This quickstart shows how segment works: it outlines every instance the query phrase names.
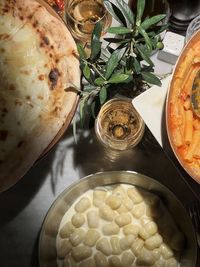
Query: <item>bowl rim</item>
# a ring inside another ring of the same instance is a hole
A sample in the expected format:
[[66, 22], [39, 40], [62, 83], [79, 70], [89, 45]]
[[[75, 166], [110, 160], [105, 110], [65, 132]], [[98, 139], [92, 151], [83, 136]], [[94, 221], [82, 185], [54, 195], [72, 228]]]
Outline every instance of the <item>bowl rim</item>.
[[187, 52], [187, 51], [195, 42], [197, 40], [200, 38], [200, 28], [190, 39], [185, 45], [180, 55], [179, 56], [177, 61], [173, 69], [170, 79], [167, 92], [165, 110], [165, 119], [166, 123], [165, 123], [168, 137], [171, 149], [172, 149], [173, 153], [180, 164], [181, 166], [191, 178], [199, 184], [200, 184], [200, 177], [194, 173], [190, 170], [188, 168], [185, 164], [183, 159], [181, 158], [177, 152], [177, 149], [173, 143], [172, 139], [172, 135], [170, 129], [169, 116], [170, 104], [170, 100], [172, 92], [172, 84], [175, 78], [174, 78], [178, 68], [183, 58]]
[[[74, 182], [67, 187], [58, 195], [49, 208], [43, 220], [39, 234], [38, 245], [38, 257], [39, 265], [40, 267], [44, 267], [41, 263], [41, 245], [43, 236], [45, 233], [45, 226], [54, 208], [61, 199], [67, 194], [76, 186], [81, 183], [88, 181], [94, 177], [108, 176], [110, 174], [117, 174], [121, 175], [126, 174], [140, 178], [150, 181], [150, 184], [154, 184], [157, 185], [163, 189], [167, 191], [167, 194], [171, 195], [176, 202], [182, 209], [183, 210], [188, 222], [190, 223], [190, 228], [192, 229], [191, 236], [192, 234], [195, 242], [194, 247], [195, 245], [194, 258], [194, 264], [196, 264], [192, 267], [195, 267], [197, 262], [197, 253], [198, 249], [197, 244], [197, 239], [193, 224], [192, 223], [189, 215], [187, 212], [185, 207], [172, 191], [166, 186], [164, 185], [160, 182], [153, 178], [138, 172], [134, 171], [127, 170], [123, 170], [121, 171], [104, 171], [98, 172], [85, 176]], [[118, 181], [114, 183], [104, 183], [104, 185], [118, 184], [123, 182], [120, 182]], [[141, 186], [135, 185], [136, 186], [145, 190], [153, 190], [150, 188], [145, 188]], [[126, 182], [125, 182], [122, 183], [127, 184], [131, 184]]]

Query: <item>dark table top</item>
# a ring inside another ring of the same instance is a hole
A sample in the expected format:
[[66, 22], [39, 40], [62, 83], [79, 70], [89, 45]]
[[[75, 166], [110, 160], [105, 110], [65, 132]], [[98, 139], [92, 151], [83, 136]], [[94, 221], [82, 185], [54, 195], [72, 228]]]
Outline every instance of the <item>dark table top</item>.
[[[13, 187], [0, 195], [0, 254], [1, 258], [0, 263], [0, 267], [29, 267], [38, 267], [38, 239], [43, 220], [49, 208], [58, 195], [68, 186], [73, 182], [89, 174], [101, 171], [118, 170], [133, 170], [151, 177], [161, 182], [174, 192], [181, 202], [186, 206], [191, 202], [197, 199], [191, 189], [193, 185], [188, 186], [185, 180], [191, 182], [191, 178], [184, 176], [184, 179], [179, 172], [147, 128], [146, 128], [144, 137], [140, 143], [136, 147], [129, 151], [121, 152], [117, 154], [105, 149], [97, 140], [92, 129], [84, 132], [78, 135], [78, 145], [75, 144], [72, 129], [68, 129], [67, 133], [59, 143], [46, 157], [42, 159]], [[200, 187], [195, 183], [195, 191], [198, 195], [200, 191]]]

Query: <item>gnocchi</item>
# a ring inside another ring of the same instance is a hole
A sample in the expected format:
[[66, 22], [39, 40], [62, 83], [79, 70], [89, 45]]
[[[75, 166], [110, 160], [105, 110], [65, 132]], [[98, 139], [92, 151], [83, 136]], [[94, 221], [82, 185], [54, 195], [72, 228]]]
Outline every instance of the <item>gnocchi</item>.
[[79, 227], [80, 227], [85, 223], [85, 219], [84, 215], [80, 213], [77, 213], [73, 215], [71, 221], [74, 226], [78, 228]]
[[160, 247], [161, 243], [162, 245], [163, 240], [162, 236], [160, 234], [156, 233], [156, 234], [150, 237], [146, 240], [145, 241], [145, 245], [148, 249], [152, 250], [156, 248]]
[[111, 237], [110, 242], [111, 242], [112, 252], [113, 255], [117, 255], [121, 254], [122, 251], [120, 245], [119, 238], [115, 236], [113, 237]]
[[136, 260], [137, 265], [142, 266], [151, 266], [155, 263], [156, 259], [152, 253], [150, 253], [152, 252], [148, 250], [144, 248], [143, 248], [138, 255], [137, 259]]
[[144, 202], [141, 202], [141, 203], [134, 205], [134, 210], [133, 208], [131, 212], [132, 214], [135, 218], [139, 218], [143, 215], [144, 215], [146, 208], [146, 206]]
[[137, 188], [133, 187], [132, 188], [128, 188], [127, 193], [129, 197], [133, 202], [135, 204], [139, 203], [143, 201], [143, 198], [141, 194]]
[[72, 256], [76, 262], [79, 262], [85, 259], [90, 257], [92, 254], [92, 249], [90, 247], [83, 245], [81, 246], [79, 246], [72, 248]]
[[114, 195], [110, 195], [106, 200], [106, 203], [109, 207], [110, 205], [110, 208], [114, 210], [118, 209], [121, 205], [121, 198], [117, 197], [119, 196]]
[[121, 227], [125, 226], [126, 225], [131, 223], [131, 218], [130, 214], [122, 214], [118, 215], [115, 219], [115, 222]]
[[180, 255], [185, 243], [184, 237], [177, 227], [169, 213], [165, 208], [159, 197], [134, 186], [121, 184], [114, 187], [99, 187], [84, 194], [71, 206], [69, 210], [64, 216], [59, 228], [56, 242], [58, 267], [132, 267], [139, 266], [143, 267], [147, 266], [162, 267], [179, 267], [179, 259], [174, 257]]
[[97, 252], [94, 257], [95, 259], [96, 267], [107, 267], [109, 266], [108, 261], [105, 255], [104, 256], [101, 252]]
[[66, 238], [68, 237], [74, 232], [75, 228], [71, 222], [67, 222], [61, 229], [59, 232], [59, 233], [62, 238]]
[[98, 241], [96, 245], [96, 249], [99, 250], [104, 254], [108, 256], [111, 255], [112, 251], [111, 245], [110, 244], [107, 238], [102, 238], [99, 240]]
[[129, 236], [126, 236], [120, 239], [120, 246], [122, 250], [126, 250], [130, 248], [135, 238], [135, 236], [131, 235], [127, 235]]
[[107, 192], [103, 190], [94, 190], [93, 195], [93, 205], [97, 207], [99, 207], [105, 203], [105, 199], [106, 199]]
[[87, 216], [88, 226], [91, 228], [97, 228], [99, 225], [99, 219], [98, 212], [94, 210], [90, 210], [92, 211], [88, 211]]
[[100, 237], [100, 233], [95, 230], [91, 229], [89, 229], [86, 234], [84, 242], [85, 245], [92, 247], [96, 244], [97, 241]]
[[85, 236], [85, 231], [82, 229], [75, 229], [75, 231], [70, 235], [69, 239], [73, 246], [78, 246], [83, 240]]
[[87, 259], [83, 261], [79, 264], [79, 267], [96, 267], [95, 260], [92, 258], [88, 258], [90, 259]]
[[114, 235], [119, 233], [120, 229], [118, 225], [116, 223], [112, 222], [113, 223], [105, 224], [102, 229], [102, 230], [105, 236], [106, 235]]
[[139, 225], [135, 224], [131, 223], [133, 224], [129, 224], [123, 227], [123, 231], [124, 235], [133, 235], [137, 236], [140, 230], [140, 229]]
[[86, 197], [82, 197], [80, 201], [75, 205], [75, 210], [78, 212], [82, 213], [86, 211], [91, 205], [90, 200]]
[[113, 221], [113, 220], [115, 217], [115, 212], [107, 205], [103, 205], [105, 206], [101, 206], [99, 209], [99, 214], [102, 219], [109, 221]]
[[58, 252], [57, 254], [59, 258], [65, 258], [66, 255], [71, 251], [72, 247], [72, 246], [71, 242], [67, 239], [62, 239], [58, 244]]
[[115, 256], [111, 256], [109, 259], [109, 266], [112, 267], [121, 267], [121, 262], [119, 257]]
[[135, 258], [135, 257], [132, 253], [128, 252], [124, 252], [122, 255], [121, 260], [121, 265], [124, 267], [130, 267], [133, 262]]

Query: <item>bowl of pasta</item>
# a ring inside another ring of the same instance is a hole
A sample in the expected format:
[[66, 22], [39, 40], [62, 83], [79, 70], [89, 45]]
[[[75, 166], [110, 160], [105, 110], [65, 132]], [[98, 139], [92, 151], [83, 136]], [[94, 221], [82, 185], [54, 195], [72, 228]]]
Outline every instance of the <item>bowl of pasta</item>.
[[135, 172], [123, 171], [114, 171], [98, 173], [85, 177], [64, 190], [51, 207], [43, 223], [40, 234], [39, 245], [39, 259], [40, 267], [77, 267], [88, 267], [92, 266], [96, 267], [135, 266], [150, 266], [159, 267], [163, 266], [172, 267], [195, 267], [197, 255], [197, 245], [195, 233], [189, 217], [183, 206], [171, 191], [155, 180], [151, 178]]
[[191, 101], [191, 97], [193, 90], [193, 84], [196, 76], [200, 69], [200, 31], [198, 31], [185, 46], [176, 64], [169, 87], [166, 104], [166, 121], [168, 137], [173, 151], [178, 160], [187, 173], [196, 181], [200, 184], [200, 119], [193, 111]]

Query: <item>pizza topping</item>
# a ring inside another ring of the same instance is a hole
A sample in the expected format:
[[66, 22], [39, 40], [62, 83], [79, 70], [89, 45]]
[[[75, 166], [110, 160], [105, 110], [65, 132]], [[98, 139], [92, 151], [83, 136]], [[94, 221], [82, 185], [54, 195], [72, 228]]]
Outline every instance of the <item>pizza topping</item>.
[[57, 68], [55, 68], [51, 70], [49, 74], [49, 79], [51, 83], [51, 89], [53, 89], [56, 85], [58, 80], [59, 74], [59, 72]]
[[63, 0], [55, 0], [55, 2], [57, 5], [59, 9], [59, 10], [63, 10], [65, 5]]
[[0, 141], [6, 141], [8, 135], [8, 131], [6, 130], [0, 130]]

